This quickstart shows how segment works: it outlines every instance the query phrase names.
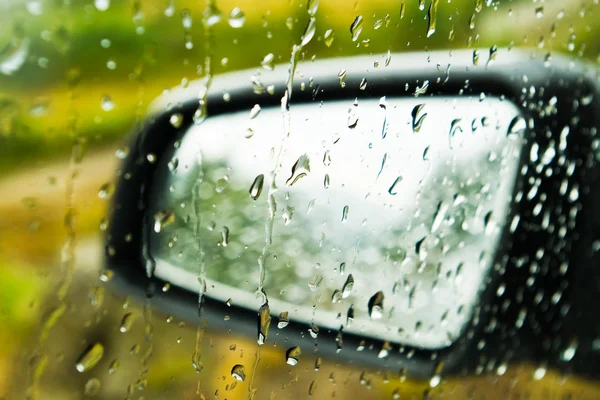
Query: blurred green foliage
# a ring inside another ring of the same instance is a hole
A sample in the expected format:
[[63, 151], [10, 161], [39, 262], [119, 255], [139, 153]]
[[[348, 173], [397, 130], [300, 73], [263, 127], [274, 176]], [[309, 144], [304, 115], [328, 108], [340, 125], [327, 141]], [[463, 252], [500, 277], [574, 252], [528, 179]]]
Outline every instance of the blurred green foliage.
[[[122, 139], [143, 112], [145, 105], [165, 89], [202, 76], [205, 47], [204, 29], [202, 25], [202, 2], [175, 2], [171, 17], [166, 11], [170, 2], [113, 1], [108, 10], [101, 12], [95, 8], [92, 1], [53, 1], [42, 1], [43, 8], [39, 16], [27, 11], [27, 1], [16, 1], [4, 6], [4, 27], [0, 33], [0, 39], [8, 40], [17, 29], [24, 32], [31, 42], [26, 63], [11, 76], [0, 75], [0, 125], [11, 125], [11, 130], [0, 136], [0, 170], [19, 168], [44, 158], [65, 155], [75, 138], [84, 138], [92, 148]], [[582, 55], [594, 59], [598, 53], [597, 24], [593, 24], [593, 9], [586, 5], [576, 6], [566, 2], [559, 8], [554, 1], [547, 6], [548, 14], [542, 19], [535, 18], [535, 7], [526, 1], [508, 1], [490, 2], [467, 0], [442, 1], [438, 4], [436, 33], [426, 38], [429, 1], [420, 9], [417, 0], [397, 2], [379, 0], [354, 2], [322, 1], [317, 16], [316, 36], [303, 51], [301, 64], [312, 59], [357, 54], [382, 54], [388, 52], [499, 46], [540, 46], [538, 38], [544, 36], [543, 46], [550, 51], [568, 51], [568, 42], [574, 34], [575, 51], [586, 45]], [[293, 44], [298, 42], [308, 21], [304, 3], [294, 0], [268, 1], [257, 8], [252, 2], [226, 0], [217, 3], [223, 19], [213, 27], [214, 39], [211, 49], [213, 74], [246, 68], [260, 68], [260, 62], [266, 54], [273, 53], [277, 62], [288, 63]], [[246, 12], [246, 22], [240, 30], [229, 27], [226, 16], [234, 6], [240, 6]], [[185, 49], [181, 12], [187, 8], [192, 18], [191, 36], [194, 48]], [[349, 28], [356, 15], [364, 16], [363, 30], [357, 43], [352, 41]], [[108, 114], [100, 109], [100, 99], [105, 94], [116, 100], [116, 108]], [[335, 38], [330, 48], [324, 44], [323, 34], [331, 28]], [[558, 20], [549, 9], [566, 9], [564, 18]], [[36, 106], [48, 109], [35, 117]], [[100, 44], [104, 38], [111, 42], [107, 49]], [[114, 70], [107, 67], [108, 61], [114, 62]]]

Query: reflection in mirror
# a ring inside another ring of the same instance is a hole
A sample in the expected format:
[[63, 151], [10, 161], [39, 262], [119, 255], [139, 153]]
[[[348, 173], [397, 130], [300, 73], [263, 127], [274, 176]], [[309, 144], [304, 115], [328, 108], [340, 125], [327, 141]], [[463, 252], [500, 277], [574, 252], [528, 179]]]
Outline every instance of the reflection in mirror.
[[[511, 102], [495, 98], [388, 98], [295, 105], [291, 112], [292, 135], [286, 141], [275, 183], [275, 219], [264, 284], [272, 315], [289, 312], [289, 319], [330, 329], [344, 328], [345, 332], [431, 349], [449, 346], [460, 334], [470, 317], [494, 260], [501, 233], [512, 220], [508, 216], [523, 141], [518, 110]], [[225, 301], [257, 311], [262, 300], [255, 296], [259, 280], [258, 259], [265, 242], [265, 221], [268, 215], [267, 193], [271, 184], [271, 174], [283, 130], [281, 111], [277, 108], [264, 108], [250, 119], [250, 110], [209, 118], [200, 126], [192, 125], [183, 137], [159, 160], [150, 203], [149, 251], [155, 262], [155, 276], [198, 293], [201, 263], [206, 277], [206, 296]]]

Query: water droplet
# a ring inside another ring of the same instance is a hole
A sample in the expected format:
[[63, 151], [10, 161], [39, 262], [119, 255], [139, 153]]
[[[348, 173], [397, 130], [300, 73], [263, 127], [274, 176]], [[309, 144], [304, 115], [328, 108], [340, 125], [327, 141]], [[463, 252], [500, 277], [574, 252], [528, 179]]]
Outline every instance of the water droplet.
[[203, 12], [203, 15], [206, 26], [211, 27], [222, 20], [222, 15], [220, 11], [216, 6], [214, 3], [209, 3], [211, 4], [207, 5]]
[[412, 126], [413, 132], [419, 132], [421, 128], [426, 116], [427, 116], [427, 112], [420, 116], [421, 111], [425, 108], [425, 104], [417, 104], [413, 109], [411, 113], [412, 119]]
[[535, 14], [537, 18], [542, 18], [544, 14], [544, 7], [542, 6], [535, 8]]
[[188, 9], [184, 9], [181, 11], [182, 25], [185, 31], [191, 29], [193, 22], [190, 11]]
[[100, 391], [101, 387], [101, 381], [97, 378], [90, 378], [86, 383], [84, 387], [84, 395], [89, 397], [93, 397], [97, 395]]
[[441, 381], [441, 377], [439, 374], [435, 374], [430, 378], [429, 385], [432, 389], [433, 388], [438, 386]]
[[290, 347], [286, 352], [286, 363], [292, 366], [294, 366], [298, 364], [300, 355], [301, 355], [301, 351], [300, 347], [296, 346], [292, 347]]
[[365, 90], [367, 86], [367, 79], [365, 78], [363, 78], [360, 83], [359, 85], [359, 89], [361, 90]]
[[352, 274], [349, 274], [347, 279], [343, 286], [342, 291], [342, 298], [347, 298], [351, 295], [354, 285], [354, 279]]
[[309, 333], [313, 339], [316, 339], [318, 336], [319, 332], [319, 328], [313, 323], [309, 329]]
[[425, 7], [425, 0], [419, 0], [418, 4], [419, 10], [423, 11]]
[[310, 171], [310, 161], [308, 155], [304, 154], [305, 155], [300, 156], [293, 166], [292, 165], [291, 175], [286, 181], [286, 185], [291, 186], [295, 185], [300, 179], [306, 176]]
[[363, 27], [363, 17], [359, 15], [355, 18], [350, 27], [350, 32], [352, 36], [352, 41], [357, 41], [362, 31]]
[[533, 379], [536, 380], [541, 380], [546, 374], [547, 370], [545, 365], [542, 365], [535, 369], [535, 370], [533, 373]]
[[417, 97], [426, 93], [428, 89], [429, 85], [429, 80], [425, 80], [421, 86], [417, 86], [414, 93], [414, 96]]
[[343, 208], [342, 212], [342, 216], [341, 220], [342, 222], [346, 221], [348, 217], [349, 207], [350, 206], [346, 205]]
[[103, 95], [101, 99], [101, 106], [102, 110], [106, 111], [106, 112], [110, 111], [114, 109], [115, 105], [111, 98], [107, 95]]
[[110, 0], [94, 0], [94, 6], [100, 11], [105, 11], [109, 9], [110, 5]]
[[228, 227], [224, 225], [221, 231], [221, 238], [220, 245], [224, 247], [227, 247], [229, 244], [229, 238], [230, 232]]
[[333, 293], [332, 294], [332, 299], [331, 297], [332, 304], [334, 304], [338, 302], [342, 299], [342, 292], [339, 291], [341, 290], [335, 289]]
[[344, 88], [345, 86], [346, 71], [347, 70], [343, 69], [339, 71], [338, 75], [338, 79], [341, 87]]
[[[314, 380], [310, 383], [308, 393], [309, 397], [312, 397], [317, 388], [317, 384], [315, 380]], [[319, 370], [318, 369], [315, 365], [315, 370]], [[316, 359], [319, 360], [320, 358]]]
[[109, 374], [113, 374], [116, 373], [120, 366], [120, 362], [119, 361], [115, 359], [110, 363], [108, 371]]
[[139, 344], [134, 344], [130, 349], [130, 351], [129, 351], [131, 355], [137, 355], [139, 352], [141, 348]]
[[106, 269], [102, 271], [99, 277], [99, 279], [103, 282], [108, 282], [113, 278], [114, 274], [114, 272], [110, 269]]
[[129, 152], [129, 150], [127, 147], [124, 147], [117, 149], [115, 153], [115, 156], [120, 159], [124, 159], [128, 156]]
[[125, 333], [129, 331], [131, 328], [135, 319], [135, 317], [133, 313], [128, 313], [123, 316], [123, 317], [121, 321], [120, 327], [119, 329], [121, 333]]
[[246, 376], [245, 370], [243, 365], [239, 364], [236, 365], [235, 364], [231, 371], [231, 376], [237, 380], [238, 381], [242, 382], [245, 380]]
[[511, 139], [515, 139], [522, 135], [527, 127], [527, 124], [524, 118], [520, 116], [513, 118], [510, 123], [507, 132], [507, 137]]
[[452, 150], [452, 141], [457, 132], [463, 132], [462, 126], [460, 125], [462, 121], [461, 119], [456, 119], [452, 120], [449, 132], [449, 146]]
[[183, 122], [183, 115], [180, 113], [175, 113], [170, 116], [169, 121], [172, 126], [177, 129], [181, 127]]
[[289, 225], [292, 220], [295, 210], [295, 208], [288, 205], [284, 208], [284, 209], [282, 213], [282, 217], [285, 226]]
[[175, 214], [171, 211], [158, 211], [154, 216], [154, 230], [157, 234], [161, 232], [165, 226], [172, 224], [175, 220]]
[[323, 280], [323, 274], [321, 273], [317, 275], [308, 282], [309, 289], [313, 292], [317, 290], [317, 289], [321, 284]]
[[287, 312], [281, 312], [279, 315], [278, 325], [278, 329], [282, 329], [289, 325], [289, 313]]
[[319, 5], [319, 0], [308, 0], [307, 5], [307, 11], [310, 16], [314, 17], [318, 9]]
[[437, 9], [439, 1], [440, 0], [432, 0], [428, 11], [428, 19], [429, 19], [427, 31], [427, 36], [428, 38], [432, 36], [435, 32], [436, 28], [437, 14]]
[[82, 373], [90, 370], [96, 366], [100, 361], [104, 354], [104, 349], [103, 345], [99, 343], [95, 343], [95, 344], [88, 347], [80, 356], [77, 361], [75, 366], [77, 370]]
[[386, 67], [390, 64], [392, 56], [391, 57], [391, 52], [388, 48], [384, 62], [384, 66]]
[[254, 180], [249, 190], [249, 194], [250, 196], [253, 200], [257, 200], [260, 196], [262, 191], [264, 180], [264, 174], [259, 174]]
[[311, 17], [304, 32], [302, 36], [300, 47], [304, 47], [305, 46], [311, 41], [314, 36], [316, 29], [316, 19], [315, 17]]
[[255, 104], [251, 110], [250, 113], [250, 119], [252, 119], [256, 118], [259, 114], [261, 110], [261, 107], [257, 104]]
[[228, 185], [229, 181], [229, 177], [228, 175], [224, 175], [222, 178], [218, 179], [215, 183], [215, 192], [217, 193], [221, 193], [225, 190]]
[[431, 233], [435, 233], [438, 230], [445, 218], [448, 210], [448, 205], [441, 202], [438, 205], [436, 213], [431, 228]]
[[257, 342], [260, 346], [264, 344], [268, 336], [271, 319], [269, 306], [267, 302], [260, 307], [258, 314], [258, 338]]
[[272, 54], [274, 53], [270, 53], [266, 55], [261, 62], [261, 66], [265, 69], [271, 71], [275, 70], [274, 69], [274, 64], [275, 56]]
[[330, 178], [329, 174], [325, 174], [324, 181], [324, 189], [328, 189], [330, 185]]
[[170, 160], [167, 165], [170, 172], [174, 172], [177, 170], [179, 163], [179, 162], [178, 158], [174, 158]]
[[494, 45], [490, 47], [488, 60], [486, 64], [486, 66], [487, 66], [491, 65], [496, 58], [498, 50], [498, 46]]
[[404, 179], [400, 176], [398, 176], [394, 181], [390, 187], [389, 186], [388, 193], [391, 195], [396, 195], [397, 193], [397, 185]]
[[90, 303], [93, 307], [97, 308], [101, 306], [102, 306], [104, 299], [105, 291], [103, 287], [91, 287], [88, 293], [90, 302]]
[[331, 47], [332, 43], [333, 43], [335, 34], [334, 33], [332, 29], [329, 29], [325, 32], [324, 37], [324, 43], [327, 47]]
[[571, 361], [574, 357], [575, 356], [578, 345], [578, 343], [577, 339], [573, 339], [571, 340], [570, 340], [567, 346], [561, 353], [561, 360], [565, 362], [567, 362]]
[[472, 59], [473, 65], [475, 65], [475, 66], [479, 64], [480, 54], [478, 50], [474, 50], [473, 52]]
[[246, 19], [245, 14], [240, 8], [236, 7], [229, 13], [228, 19], [229, 25], [233, 28], [240, 28], [244, 26], [245, 20]]
[[383, 314], [383, 307], [384, 295], [382, 291], [378, 291], [369, 299], [368, 304], [368, 311], [370, 319], [378, 319], [382, 318]]
[[104, 183], [99, 189], [98, 193], [98, 197], [102, 199], [110, 199], [113, 194], [115, 189], [114, 184], [110, 183]]

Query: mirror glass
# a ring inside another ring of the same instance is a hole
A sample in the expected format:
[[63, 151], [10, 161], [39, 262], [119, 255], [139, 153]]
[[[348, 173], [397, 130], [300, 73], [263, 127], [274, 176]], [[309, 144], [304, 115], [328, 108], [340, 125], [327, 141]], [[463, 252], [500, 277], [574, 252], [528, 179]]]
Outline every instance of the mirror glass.
[[278, 107], [260, 109], [259, 105], [240, 112], [208, 118], [202, 125], [191, 125], [185, 135], [157, 163], [149, 210], [148, 250], [155, 262], [155, 276], [192, 291], [200, 291], [200, 277], [206, 277], [206, 295], [256, 312], [264, 300], [256, 295], [260, 282], [259, 258], [266, 242], [269, 214], [273, 212], [272, 239], [265, 258], [264, 287], [273, 317], [287, 311], [291, 320], [351, 333], [431, 349], [449, 346], [460, 334], [472, 316], [473, 309], [491, 269], [502, 232], [518, 225], [518, 218], [509, 214], [526, 123], [515, 106], [505, 99], [466, 97], [449, 98], [400, 97], [292, 105], [290, 118], [293, 134], [285, 138], [286, 117]]

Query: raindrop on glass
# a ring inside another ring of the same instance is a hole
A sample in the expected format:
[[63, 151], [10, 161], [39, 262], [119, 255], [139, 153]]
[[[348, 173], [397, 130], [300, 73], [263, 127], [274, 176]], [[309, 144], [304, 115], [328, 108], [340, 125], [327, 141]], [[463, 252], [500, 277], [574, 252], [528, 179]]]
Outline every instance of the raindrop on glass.
[[102, 358], [104, 354], [104, 347], [101, 343], [96, 343], [88, 347], [79, 357], [76, 363], [75, 367], [78, 371], [83, 373], [92, 369], [99, 363]]
[[244, 13], [240, 8], [236, 7], [229, 14], [228, 19], [229, 25], [233, 28], [239, 28], [243, 27], [246, 18]]

